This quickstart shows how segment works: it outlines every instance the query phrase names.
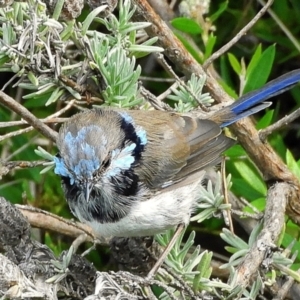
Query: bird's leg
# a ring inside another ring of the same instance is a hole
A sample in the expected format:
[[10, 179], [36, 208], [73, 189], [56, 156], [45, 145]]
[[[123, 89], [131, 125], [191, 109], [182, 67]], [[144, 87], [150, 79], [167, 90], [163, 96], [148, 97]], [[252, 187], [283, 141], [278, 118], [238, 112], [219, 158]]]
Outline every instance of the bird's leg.
[[149, 272], [146, 278], [148, 280], [152, 279], [152, 278], [156, 273], [163, 263], [165, 259], [171, 250], [175, 243], [177, 239], [182, 232], [185, 228], [185, 223], [184, 225], [183, 223], [178, 225], [174, 234], [172, 238], [163, 252], [158, 259], [155, 264]]

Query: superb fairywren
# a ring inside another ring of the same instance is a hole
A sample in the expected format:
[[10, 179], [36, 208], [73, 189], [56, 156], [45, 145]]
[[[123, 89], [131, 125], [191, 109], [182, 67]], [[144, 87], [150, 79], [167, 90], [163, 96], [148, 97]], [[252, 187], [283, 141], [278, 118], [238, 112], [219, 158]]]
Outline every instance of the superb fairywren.
[[244, 96], [232, 104], [214, 113], [207, 119], [201, 119], [172, 112], [152, 111], [130, 111], [108, 108], [98, 108], [77, 114], [64, 123], [60, 129], [57, 142], [59, 154], [55, 159], [55, 173], [61, 176], [63, 189], [72, 213], [81, 221], [90, 225], [98, 237], [122, 237], [154, 235], [179, 224], [187, 224], [196, 206], [198, 195], [198, 189], [207, 167], [216, 165], [220, 160], [221, 154], [235, 142], [222, 134], [222, 128], [267, 107], [271, 104], [261, 102], [289, 88], [300, 80], [300, 70], [296, 70], [270, 82], [262, 88]]

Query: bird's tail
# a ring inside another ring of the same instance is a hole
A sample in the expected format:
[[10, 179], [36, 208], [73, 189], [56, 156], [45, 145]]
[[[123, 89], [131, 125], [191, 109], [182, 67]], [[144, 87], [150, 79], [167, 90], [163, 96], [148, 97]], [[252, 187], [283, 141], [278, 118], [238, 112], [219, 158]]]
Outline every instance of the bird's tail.
[[272, 97], [284, 92], [292, 87], [300, 81], [300, 69], [296, 69], [277, 78], [269, 82], [261, 88], [254, 91], [248, 93], [244, 95], [235, 102], [224, 109], [224, 116], [226, 116], [226, 110], [229, 114], [230, 118], [224, 121], [220, 126], [223, 127], [227, 126], [243, 118], [251, 115], [271, 105], [271, 102], [262, 102]]

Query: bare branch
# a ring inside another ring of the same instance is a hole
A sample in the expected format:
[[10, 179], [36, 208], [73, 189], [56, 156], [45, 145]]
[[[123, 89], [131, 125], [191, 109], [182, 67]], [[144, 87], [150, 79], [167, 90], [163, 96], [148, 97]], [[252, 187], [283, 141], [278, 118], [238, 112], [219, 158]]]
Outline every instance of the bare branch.
[[285, 222], [285, 214], [286, 206], [291, 195], [291, 194], [295, 192], [288, 183], [277, 183], [269, 189], [267, 199], [266, 207], [265, 211], [263, 228], [256, 241], [246, 255], [242, 263], [238, 266], [237, 271], [238, 272], [235, 285], [245, 287], [247, 287], [253, 275], [257, 274], [258, 271], [267, 251], [275, 247]]
[[268, 136], [274, 132], [274, 131], [286, 126], [300, 116], [300, 107], [299, 109], [284, 117], [275, 123], [262, 130], [259, 131], [259, 135], [260, 139], [264, 142]]
[[56, 142], [57, 134], [57, 132], [53, 130], [42, 122], [37, 118], [23, 106], [3, 92], [1, 90], [0, 93], [0, 102], [8, 108], [10, 109], [19, 115], [24, 119], [37, 130], [45, 136], [47, 137], [54, 142]]
[[90, 242], [94, 242], [94, 236], [90, 227], [82, 223], [76, 222], [71, 221], [37, 208], [29, 206], [16, 204], [15, 205], [28, 220], [31, 226], [44, 229], [49, 230], [75, 238], [83, 234], [87, 234]]
[[231, 47], [239, 41], [241, 37], [245, 35], [250, 28], [254, 26], [254, 25], [265, 13], [275, 0], [269, 0], [257, 14], [248, 24], [237, 33], [235, 37], [226, 44], [220, 49], [214, 53], [207, 59], [203, 65], [203, 68], [206, 69], [212, 64], [212, 62], [228, 51]]

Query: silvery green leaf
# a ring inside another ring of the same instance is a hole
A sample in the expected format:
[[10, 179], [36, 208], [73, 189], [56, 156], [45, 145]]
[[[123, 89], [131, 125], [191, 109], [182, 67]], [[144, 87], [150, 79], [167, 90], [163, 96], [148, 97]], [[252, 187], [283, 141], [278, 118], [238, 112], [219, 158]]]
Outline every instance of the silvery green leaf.
[[152, 24], [149, 22], [138, 22], [134, 23], [130, 23], [126, 25], [121, 28], [121, 33], [126, 34], [127, 34], [132, 31], [136, 31], [142, 29], [143, 29], [150, 26]]
[[[178, 250], [177, 257], [181, 262], [183, 265], [186, 256], [189, 250], [192, 246], [194, 243], [195, 233], [196, 232], [192, 231], [189, 236], [188, 240], [185, 243], [181, 246], [181, 244], [182, 239], [178, 239], [178, 243], [176, 243], [178, 246]], [[180, 249], [180, 246], [182, 247], [181, 251]]]
[[220, 235], [221, 238], [228, 244], [238, 249], [248, 249], [249, 247], [247, 243], [242, 240], [242, 239], [235, 235], [229, 230], [227, 228], [223, 228], [222, 232]]
[[63, 270], [64, 269], [62, 263], [56, 260], [51, 260], [51, 262], [55, 268], [57, 268], [59, 270]]
[[27, 75], [28, 78], [34, 86], [38, 86], [39, 85], [39, 81], [37, 77], [36, 77], [32, 71], [29, 71]]
[[71, 246], [67, 252], [63, 257], [64, 268], [65, 267], [66, 269], [69, 265], [73, 255], [75, 252], [74, 246], [72, 244]]
[[144, 52], [148, 53], [159, 52], [163, 52], [164, 50], [163, 48], [156, 46], [139, 45], [130, 45], [128, 48], [129, 51], [136, 52]]
[[46, 283], [50, 284], [59, 282], [62, 276], [62, 274], [57, 274], [53, 276], [52, 277], [47, 279], [48, 280], [45, 280]]
[[231, 256], [229, 260], [229, 264], [233, 265], [234, 266], [238, 264], [244, 257], [249, 251], [249, 249], [244, 249], [240, 250], [235, 253]]
[[60, 31], [63, 30], [64, 27], [63, 27], [61, 23], [54, 19], [51, 18], [47, 19], [44, 23], [44, 25], [55, 28]]
[[88, 29], [90, 25], [93, 21], [96, 16], [97, 16], [103, 11], [107, 8], [107, 5], [102, 5], [98, 7], [91, 12], [89, 14], [86, 18], [82, 24], [81, 33], [83, 36], [86, 35]]
[[227, 284], [222, 282], [223, 281], [215, 280], [210, 280], [209, 283], [209, 287], [219, 288], [230, 291], [232, 290], [231, 286]]
[[16, 35], [13, 29], [12, 24], [7, 22], [2, 24], [2, 34], [3, 42], [7, 45], [12, 45], [16, 43]]
[[192, 217], [191, 220], [192, 221], [197, 221], [199, 223], [203, 222], [203, 221], [208, 219], [212, 217], [214, 212], [215, 212], [215, 209], [213, 208], [208, 208], [206, 209]]
[[34, 152], [39, 156], [47, 160], [52, 161], [54, 160], [54, 156], [52, 155], [44, 149], [42, 147], [38, 146], [38, 149], [35, 149]]
[[20, 66], [17, 64], [13, 64], [11, 67], [11, 71], [15, 73], [18, 73], [20, 70]]
[[[149, 46], [150, 46], [157, 42], [158, 41], [158, 37], [153, 37], [149, 39], [142, 43], [142, 45]], [[164, 49], [160, 47], [158, 47], [162, 49], [162, 51], [157, 51], [160, 52], [164, 51]]]
[[[232, 206], [230, 203], [228, 204], [222, 204], [217, 208], [222, 211], [225, 210], [230, 210]], [[223, 199], [222, 200], [223, 202]]]
[[205, 250], [205, 251], [201, 253], [201, 260], [197, 268], [201, 277], [208, 278], [211, 276], [211, 261], [213, 254], [213, 252]]
[[288, 266], [292, 264], [293, 264], [293, 260], [288, 258], [284, 256], [280, 253], [278, 252], [276, 252], [274, 253], [272, 258], [274, 263], [282, 265]]
[[[199, 256], [200, 250], [200, 246], [198, 245], [195, 249], [194, 251], [186, 260], [183, 266], [186, 271], [186, 273], [191, 272], [189, 273], [195, 275], [195, 272], [199, 273], [197, 272], [200, 272], [193, 269], [200, 263], [200, 262], [202, 258], [202, 252]], [[191, 247], [193, 245], [192, 243]]]
[[45, 168], [40, 171], [40, 174], [43, 174], [54, 168], [55, 164], [54, 162], [51, 162], [51, 166], [50, 164]]
[[[39, 90], [33, 93], [28, 94], [22, 97], [25, 99], [28, 99], [41, 95], [48, 93], [52, 91], [56, 88], [56, 85], [54, 83], [51, 83], [44, 85], [39, 88]], [[28, 88], [29, 90], [29, 86], [24, 83], [25, 84], [21, 83], [18, 85], [21, 87]], [[37, 88], [32, 85], [35, 89]]]
[[263, 222], [259, 222], [253, 229], [251, 232], [248, 243], [250, 247], [256, 242], [257, 238], [263, 227]]
[[63, 31], [60, 32], [60, 37], [62, 41], [67, 41], [71, 37], [74, 32], [74, 29], [75, 19], [74, 19], [70, 21], [65, 25], [68, 25], [64, 27]]
[[45, 105], [47, 106], [58, 100], [59, 100], [60, 97], [65, 93], [64, 89], [63, 89], [59, 87], [57, 87], [52, 93], [50, 97], [46, 103]]
[[64, 86], [65, 89], [69, 91], [69, 92], [75, 99], [80, 100], [81, 100], [81, 97], [80, 93], [79, 93], [70, 87], [68, 86]]

